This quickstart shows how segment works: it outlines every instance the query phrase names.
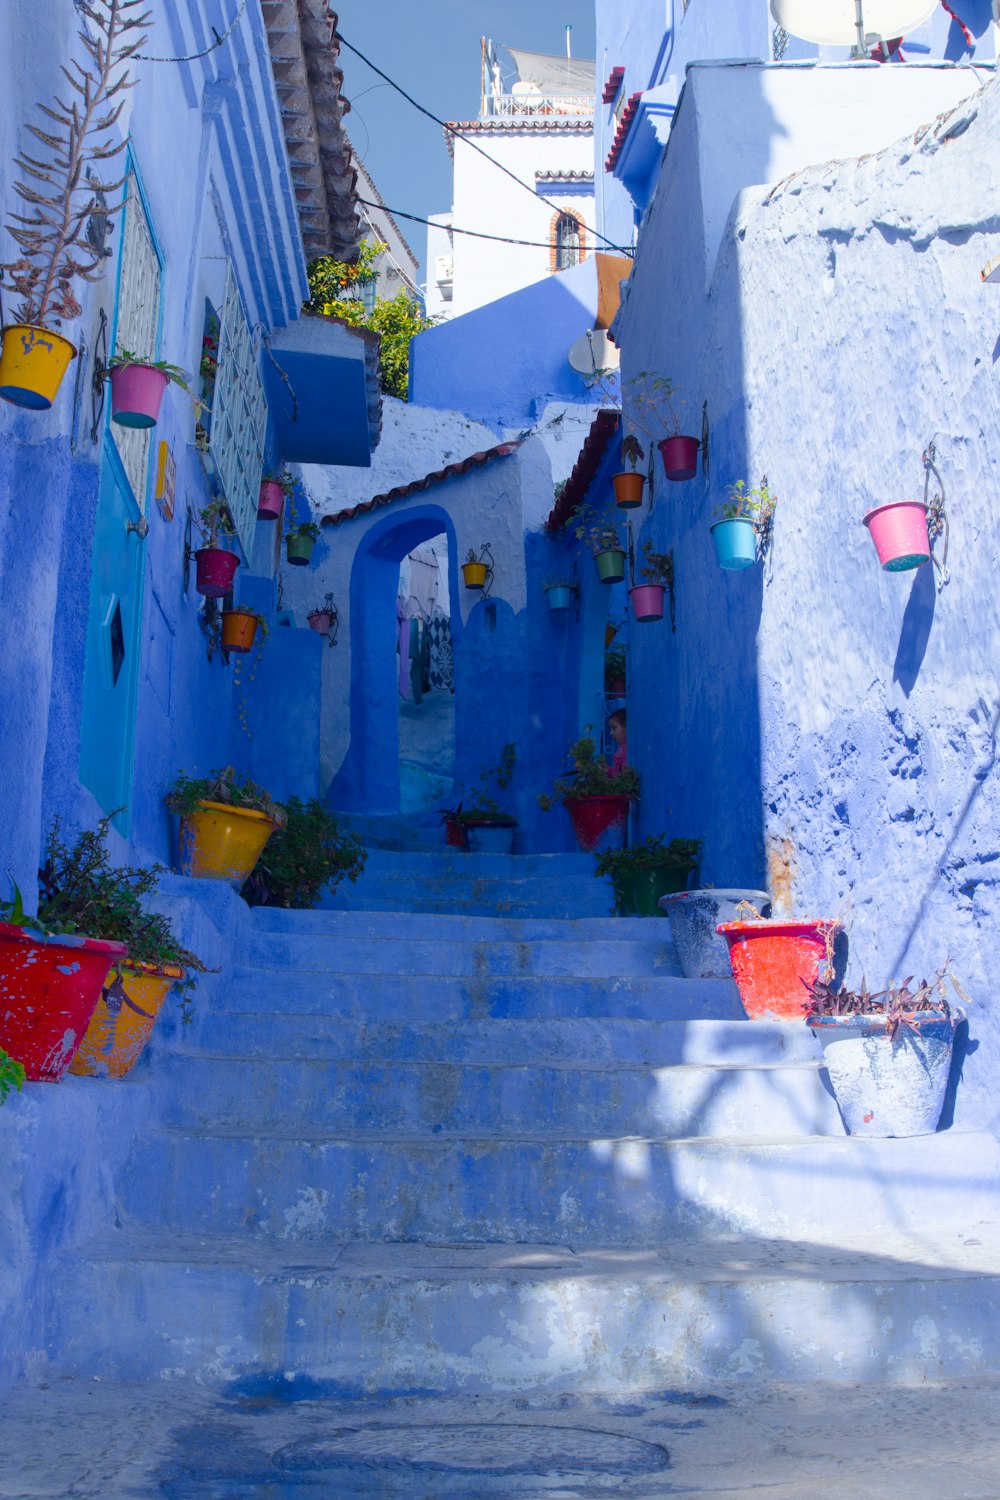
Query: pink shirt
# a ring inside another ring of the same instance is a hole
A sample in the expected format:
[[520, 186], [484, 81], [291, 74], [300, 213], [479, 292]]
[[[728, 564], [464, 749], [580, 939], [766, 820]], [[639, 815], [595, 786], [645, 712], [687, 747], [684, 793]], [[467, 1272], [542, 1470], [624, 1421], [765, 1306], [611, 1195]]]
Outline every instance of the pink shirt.
[[610, 774], [612, 778], [619, 776], [626, 765], [626, 744], [622, 743], [615, 748], [610, 769]]

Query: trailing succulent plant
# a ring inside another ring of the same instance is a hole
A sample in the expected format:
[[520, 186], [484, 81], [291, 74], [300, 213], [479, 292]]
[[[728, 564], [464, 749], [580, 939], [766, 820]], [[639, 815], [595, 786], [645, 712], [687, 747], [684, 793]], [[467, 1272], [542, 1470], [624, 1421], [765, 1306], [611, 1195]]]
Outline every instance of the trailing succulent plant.
[[28, 213], [9, 215], [8, 230], [24, 253], [17, 261], [3, 265], [22, 300], [12, 312], [16, 322], [46, 326], [47, 320], [74, 319], [83, 311], [72, 287], [75, 280], [90, 282], [100, 279], [104, 246], [96, 247], [87, 240], [88, 221], [116, 213], [106, 200], [126, 179], [109, 181], [89, 173], [92, 166], [118, 156], [126, 142], [111, 135], [124, 106], [124, 94], [132, 85], [128, 63], [144, 43], [149, 12], [140, 10], [143, 0], [74, 0], [87, 25], [78, 33], [91, 62], [86, 66], [75, 61], [60, 70], [76, 97], [38, 106], [55, 126], [47, 129], [29, 122], [27, 127], [46, 150], [39, 157], [24, 152], [14, 160], [25, 177], [13, 184], [16, 193], [28, 207]]
[[810, 983], [803, 981], [810, 999], [810, 1006], [805, 1017], [807, 1022], [823, 1018], [846, 1016], [868, 1016], [885, 1021], [887, 1035], [894, 1040], [901, 1027], [915, 1028], [921, 1016], [930, 1012], [950, 1018], [952, 1014], [947, 997], [946, 980], [963, 1003], [970, 1003], [969, 998], [951, 971], [949, 959], [937, 972], [931, 981], [922, 980], [913, 988], [913, 977], [889, 985], [882, 991], [870, 992], [863, 977], [859, 989], [836, 988], [828, 980], [818, 979]]

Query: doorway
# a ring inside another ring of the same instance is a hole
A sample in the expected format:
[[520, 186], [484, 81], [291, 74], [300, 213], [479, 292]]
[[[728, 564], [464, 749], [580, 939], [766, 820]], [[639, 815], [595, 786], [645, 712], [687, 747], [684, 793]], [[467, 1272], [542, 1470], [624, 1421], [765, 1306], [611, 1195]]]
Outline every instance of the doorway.
[[454, 778], [455, 748], [455, 702], [447, 535], [442, 531], [416, 547], [400, 561], [396, 603], [397, 630], [395, 668], [400, 798], [401, 813], [417, 813], [438, 805], [450, 793]]

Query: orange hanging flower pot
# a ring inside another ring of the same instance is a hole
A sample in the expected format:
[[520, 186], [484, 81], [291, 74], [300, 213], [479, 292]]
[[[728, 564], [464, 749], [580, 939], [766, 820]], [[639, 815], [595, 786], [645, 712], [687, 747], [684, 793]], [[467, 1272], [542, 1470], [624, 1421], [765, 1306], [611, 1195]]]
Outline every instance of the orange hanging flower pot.
[[224, 651], [240, 654], [248, 653], [252, 648], [259, 624], [259, 616], [255, 611], [237, 607], [221, 611], [221, 646]]

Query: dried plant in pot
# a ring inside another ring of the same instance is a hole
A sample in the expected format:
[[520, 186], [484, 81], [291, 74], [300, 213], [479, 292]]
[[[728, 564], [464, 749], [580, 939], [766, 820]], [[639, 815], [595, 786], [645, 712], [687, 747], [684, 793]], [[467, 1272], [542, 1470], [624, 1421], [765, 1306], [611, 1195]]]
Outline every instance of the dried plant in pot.
[[823, 1047], [824, 1062], [848, 1133], [879, 1138], [927, 1135], [938, 1129], [951, 1069], [955, 1029], [965, 1018], [964, 1010], [949, 1005], [949, 990], [967, 1004], [969, 999], [946, 963], [932, 978], [915, 985], [912, 977], [876, 993], [869, 992], [863, 979], [859, 990], [839, 989], [820, 979], [807, 986], [809, 1005], [805, 1018]]
[[144, 27], [150, 14], [141, 10], [142, 0], [75, 0], [86, 24], [78, 34], [89, 59], [86, 65], [73, 61], [61, 71], [74, 96], [38, 105], [47, 118], [45, 127], [29, 123], [27, 127], [42, 147], [40, 156], [25, 152], [15, 160], [24, 177], [12, 185], [28, 212], [8, 214], [8, 230], [23, 252], [18, 260], [4, 265], [9, 284], [21, 299], [0, 336], [0, 396], [13, 404], [36, 410], [51, 408], [76, 348], [56, 327], [81, 315], [74, 284], [99, 280], [105, 266], [102, 251], [87, 242], [87, 224], [118, 211], [106, 201], [124, 182], [101, 177], [102, 164], [121, 152], [126, 142], [113, 133], [124, 104], [123, 94], [131, 85], [128, 62], [145, 41]]
[[638, 472], [638, 463], [645, 457], [645, 451], [635, 435], [630, 433], [625, 436], [621, 445], [621, 458], [629, 467], [613, 475], [612, 482], [617, 506], [621, 509], [638, 508], [642, 503], [645, 480], [643, 475]]

